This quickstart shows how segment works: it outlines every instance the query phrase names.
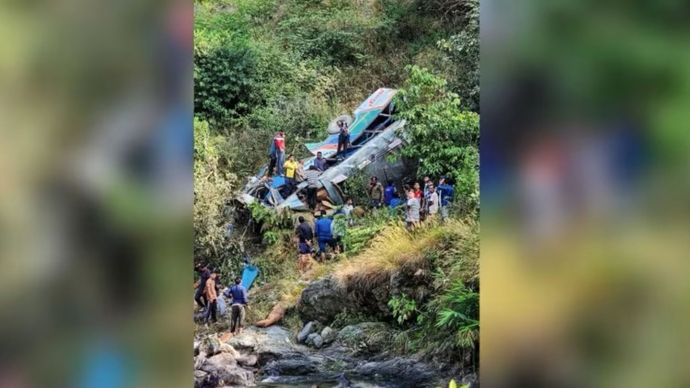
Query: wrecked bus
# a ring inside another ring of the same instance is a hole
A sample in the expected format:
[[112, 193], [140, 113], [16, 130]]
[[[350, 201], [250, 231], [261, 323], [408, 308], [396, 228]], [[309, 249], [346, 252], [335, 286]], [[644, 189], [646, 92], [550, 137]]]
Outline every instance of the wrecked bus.
[[[386, 88], [380, 88], [359, 105], [353, 113], [353, 118], [343, 118], [350, 123], [349, 127], [351, 147], [344, 151], [337, 153], [338, 134], [333, 132], [322, 142], [304, 144], [312, 155], [302, 160], [305, 171], [313, 164], [318, 152], [328, 159], [328, 168], [320, 175], [317, 194], [320, 204], [324, 201], [336, 206], [344, 203], [346, 197], [338, 185], [361, 171], [369, 175], [377, 176], [381, 182], [389, 179], [398, 180], [408, 175], [414, 167], [409, 161], [398, 158], [394, 161], [387, 160], [385, 156], [403, 145], [403, 140], [398, 136], [405, 124], [405, 120], [395, 121], [393, 117], [394, 104], [393, 99], [397, 90]], [[284, 197], [285, 177], [276, 175], [271, 177], [266, 176], [267, 166], [263, 166], [256, 176], [252, 176], [237, 199], [244, 204], [258, 202], [277, 209], [287, 208], [298, 211], [309, 211], [306, 195], [307, 181], [298, 184], [295, 191]]]

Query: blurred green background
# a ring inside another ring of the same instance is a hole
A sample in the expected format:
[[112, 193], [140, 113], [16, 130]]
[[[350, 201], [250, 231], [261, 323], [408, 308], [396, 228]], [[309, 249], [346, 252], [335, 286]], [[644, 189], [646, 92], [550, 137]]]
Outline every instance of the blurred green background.
[[683, 1], [630, 2], [610, 1], [534, 1], [516, 2], [482, 1], [481, 14], [482, 127], [481, 166], [482, 225], [481, 258], [482, 382], [491, 386], [529, 386], [674, 387], [687, 386], [690, 380], [685, 361], [688, 355], [688, 281], [688, 190], [690, 78], [690, 30], [687, 23], [690, 7]]
[[126, 386], [189, 386], [192, 380], [190, 307], [192, 240], [191, 214], [192, 198], [192, 6], [184, 2], [157, 2], [143, 1], [93, 2], [73, 0], [58, 2], [4, 2], [0, 7], [0, 115], [2, 119], [0, 206], [0, 260], [1, 330], [0, 385], [18, 387], [43, 386], [117, 387]]

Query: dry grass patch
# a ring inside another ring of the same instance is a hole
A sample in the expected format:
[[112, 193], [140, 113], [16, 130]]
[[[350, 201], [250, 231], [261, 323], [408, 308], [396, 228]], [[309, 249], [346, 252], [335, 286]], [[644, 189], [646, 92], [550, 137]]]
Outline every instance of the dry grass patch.
[[444, 243], [454, 239], [462, 239], [472, 233], [470, 226], [460, 221], [450, 221], [444, 224], [430, 224], [412, 232], [408, 231], [401, 223], [385, 229], [374, 239], [370, 247], [358, 255], [349, 260], [338, 263], [334, 269], [333, 276], [340, 286], [346, 289], [369, 289], [388, 281], [393, 273], [404, 268], [414, 268], [424, 266], [429, 255], [440, 249], [445, 249]]

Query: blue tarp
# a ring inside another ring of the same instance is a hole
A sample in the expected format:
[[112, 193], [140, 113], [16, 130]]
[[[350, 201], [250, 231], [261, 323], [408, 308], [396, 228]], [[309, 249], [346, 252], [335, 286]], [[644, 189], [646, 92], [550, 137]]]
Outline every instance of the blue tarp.
[[250, 264], [251, 265], [246, 265], [243, 271], [242, 276], [242, 286], [249, 290], [259, 273], [259, 269], [255, 266]]

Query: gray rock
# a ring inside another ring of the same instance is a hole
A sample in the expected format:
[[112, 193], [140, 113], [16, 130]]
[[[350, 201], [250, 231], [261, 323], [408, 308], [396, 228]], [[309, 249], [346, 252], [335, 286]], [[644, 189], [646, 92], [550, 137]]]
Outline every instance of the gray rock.
[[264, 370], [268, 375], [277, 376], [296, 376], [315, 375], [321, 372], [323, 363], [321, 359], [316, 357], [311, 357], [303, 354], [299, 354], [289, 358], [271, 361], [265, 366]]
[[255, 355], [240, 355], [240, 356], [236, 358], [237, 363], [243, 366], [254, 366], [256, 365], [258, 361], [258, 357]]
[[321, 332], [321, 336], [323, 340], [324, 344], [329, 344], [333, 342], [337, 338], [338, 332], [327, 326]]
[[343, 345], [360, 354], [372, 354], [386, 350], [389, 346], [393, 337], [393, 333], [386, 323], [376, 322], [364, 322], [354, 325], [349, 325], [340, 330], [337, 336], [337, 340]]
[[216, 355], [206, 358], [203, 363], [199, 369], [208, 373], [212, 373], [214, 369], [223, 368], [231, 366], [235, 366], [237, 363], [234, 357], [227, 353], [221, 353]]
[[324, 323], [328, 323], [332, 321], [338, 313], [342, 311], [344, 306], [348, 306], [346, 293], [330, 278], [326, 278], [311, 283], [302, 292], [296, 306], [297, 312], [303, 322], [318, 321]]
[[466, 385], [471, 388], [477, 387], [479, 385], [479, 381], [478, 377], [476, 373], [471, 373], [462, 377], [460, 385]]
[[316, 334], [311, 341], [312, 345], [316, 348], [321, 348], [323, 345], [323, 341], [322, 337], [318, 334]]
[[209, 357], [213, 355], [217, 354], [221, 352], [221, 348], [222, 342], [214, 335], [209, 335], [202, 340], [201, 351], [205, 353]]
[[205, 380], [216, 381], [220, 384], [244, 386], [249, 386], [254, 384], [254, 376], [253, 372], [245, 369], [237, 365], [237, 363], [233, 356], [227, 353], [221, 353], [205, 360], [204, 364], [200, 368], [201, 371], [208, 373], [208, 375], [204, 377]]
[[314, 346], [314, 339], [320, 335], [317, 333], [312, 333], [308, 335], [305, 341], [305, 344], [309, 346]]
[[354, 374], [364, 377], [381, 380], [393, 383], [400, 383], [404, 382], [405, 386], [415, 387], [420, 386], [426, 386], [432, 382], [436, 376], [436, 371], [427, 364], [411, 359], [397, 357], [389, 360], [378, 362], [367, 362], [355, 368]]
[[300, 350], [298, 345], [294, 344], [291, 340], [293, 336], [289, 331], [279, 326], [272, 326], [267, 328], [246, 328], [240, 335], [232, 337], [227, 343], [243, 353], [254, 353], [258, 358], [258, 363], [262, 364], [275, 359], [289, 357]]
[[300, 343], [304, 343], [309, 335], [317, 331], [317, 328], [318, 322], [314, 321], [311, 321], [306, 324], [302, 329], [297, 336], [297, 341]]

